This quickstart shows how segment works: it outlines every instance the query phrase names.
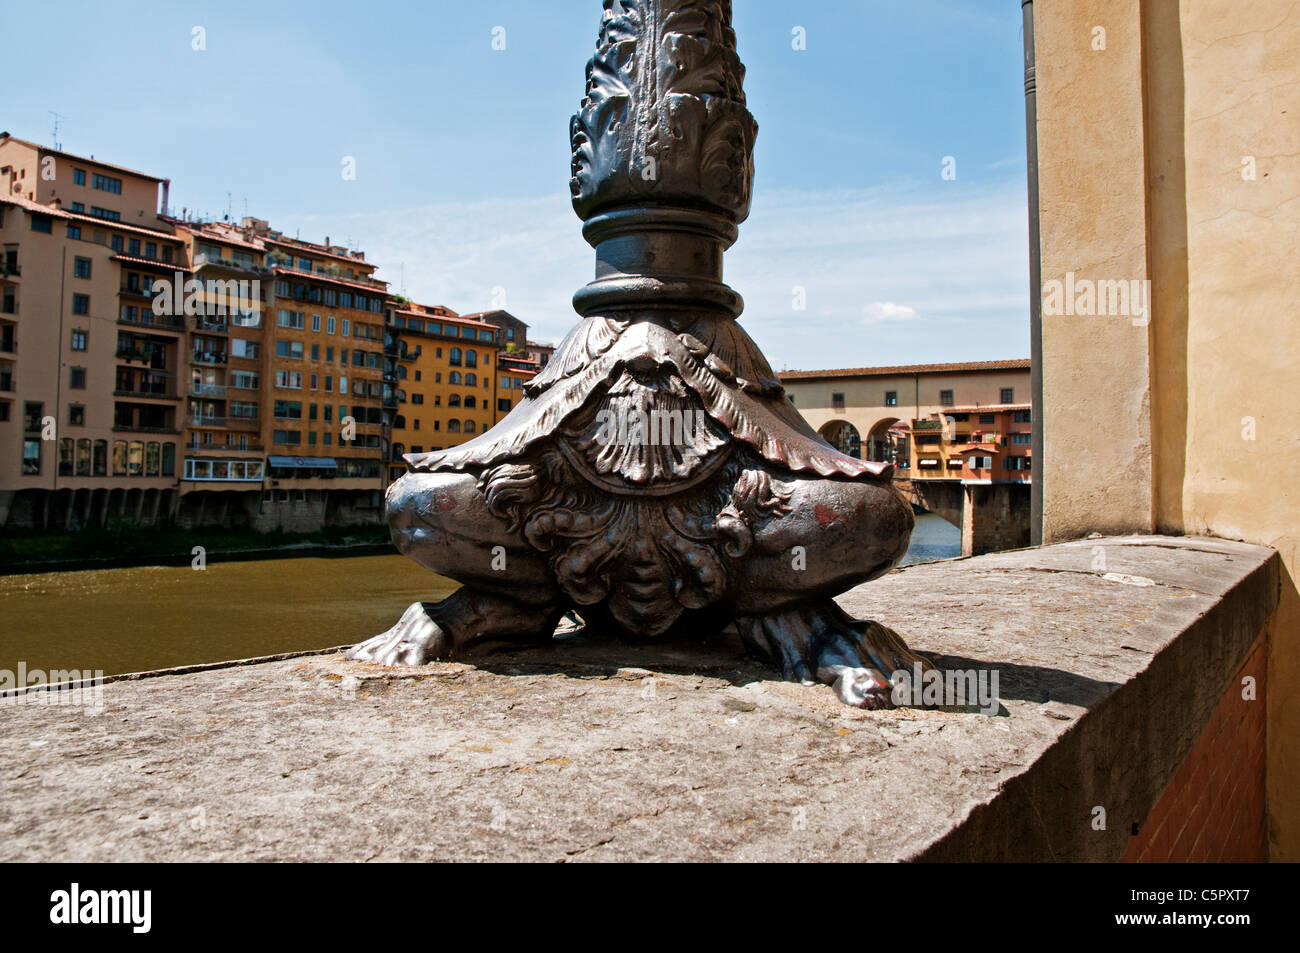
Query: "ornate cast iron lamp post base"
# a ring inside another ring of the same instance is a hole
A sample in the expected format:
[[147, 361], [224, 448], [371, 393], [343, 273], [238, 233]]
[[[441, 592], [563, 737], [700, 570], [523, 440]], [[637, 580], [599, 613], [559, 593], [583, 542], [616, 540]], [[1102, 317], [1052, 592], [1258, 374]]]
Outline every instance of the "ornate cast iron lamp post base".
[[891, 485], [892, 466], [846, 457], [821, 440], [793, 408], [763, 355], [736, 322], [742, 299], [722, 281], [722, 257], [749, 211], [755, 124], [746, 107], [727, 0], [606, 0], [597, 51], [588, 66], [587, 94], [572, 121], [573, 203], [596, 254], [596, 278], [573, 297], [582, 320], [567, 336], [549, 365], [525, 389], [525, 399], [493, 430], [450, 450], [406, 457], [413, 469], [388, 489], [387, 514], [398, 550], [465, 586], [441, 603], [414, 603], [392, 629], [351, 649], [348, 657], [390, 664], [416, 664], [468, 654], [491, 643], [548, 641], [566, 610], [575, 607], [596, 631], [642, 641], [716, 632], [734, 622], [749, 649], [773, 662], [787, 679], [830, 683], [844, 702], [870, 708], [889, 706], [891, 672], [929, 666], [885, 626], [848, 618], [831, 597], [891, 569], [905, 554], [913, 525], [911, 508]]

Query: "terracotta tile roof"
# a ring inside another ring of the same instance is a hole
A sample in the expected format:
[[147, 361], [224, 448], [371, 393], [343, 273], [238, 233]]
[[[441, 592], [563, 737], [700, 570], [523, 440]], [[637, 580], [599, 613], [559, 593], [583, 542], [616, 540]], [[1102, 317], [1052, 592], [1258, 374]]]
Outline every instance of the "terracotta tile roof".
[[21, 196], [0, 196], [0, 202], [21, 207], [29, 211], [57, 218], [90, 224], [100, 228], [112, 229], [134, 233], [160, 240], [179, 243], [183, 240], [175, 235], [164, 231], [135, 226], [118, 221], [112, 221], [80, 213], [71, 212], [65, 209], [47, 206]]
[[1030, 369], [1030, 359], [905, 365], [815, 370], [794, 370], [779, 372], [778, 377], [783, 381], [791, 381], [859, 377], [898, 376], [913, 374], [935, 374], [965, 372], [985, 372]]
[[400, 309], [393, 312], [396, 314], [409, 316], [428, 321], [446, 324], [455, 324], [459, 326], [468, 326], [486, 329], [495, 327], [482, 321], [474, 319], [470, 316], [464, 315], [450, 316]]
[[185, 273], [191, 273], [191, 269], [181, 264], [170, 262], [166, 262], [156, 259], [141, 258], [122, 254], [112, 254], [110, 259], [132, 264], [137, 264]]
[[251, 242], [228, 235], [223, 232], [211, 231], [201, 225], [196, 226], [177, 222], [175, 226], [180, 230], [218, 244], [226, 244], [260, 251], [264, 251], [264, 245], [257, 243]]
[[346, 262], [354, 266], [361, 266], [373, 269], [377, 267], [361, 258], [352, 257], [348, 255], [340, 255], [329, 251], [322, 245], [318, 245], [298, 239], [288, 239], [282, 235], [278, 238], [268, 235], [259, 237], [268, 245], [274, 245], [322, 257], [326, 257]]
[[168, 180], [122, 166], [116, 165], [92, 158], [72, 154], [13, 136], [6, 136], [0, 139], [0, 143], [11, 141], [36, 149], [45, 154], [61, 156], [67, 159], [149, 180], [156, 183]]
[[387, 282], [378, 282], [384, 287], [378, 287], [364, 284], [349, 280], [321, 274], [305, 272], [281, 267], [273, 267], [273, 272], [278, 275], [319, 281], [351, 287], [381, 296], [388, 297]]

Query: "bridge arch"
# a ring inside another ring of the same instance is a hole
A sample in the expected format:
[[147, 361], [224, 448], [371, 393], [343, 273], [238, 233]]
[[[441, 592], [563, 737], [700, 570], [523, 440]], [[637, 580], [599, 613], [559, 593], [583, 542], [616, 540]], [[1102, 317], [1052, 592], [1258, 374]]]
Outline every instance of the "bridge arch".
[[822, 425], [819, 431], [819, 435], [830, 444], [842, 453], [857, 458], [862, 458], [862, 444], [860, 432], [852, 423], [842, 419], [834, 419]]
[[869, 430], [866, 445], [866, 459], [881, 462], [890, 462], [904, 467], [908, 459], [907, 435], [895, 427], [903, 422], [895, 416], [888, 416], [879, 419]]

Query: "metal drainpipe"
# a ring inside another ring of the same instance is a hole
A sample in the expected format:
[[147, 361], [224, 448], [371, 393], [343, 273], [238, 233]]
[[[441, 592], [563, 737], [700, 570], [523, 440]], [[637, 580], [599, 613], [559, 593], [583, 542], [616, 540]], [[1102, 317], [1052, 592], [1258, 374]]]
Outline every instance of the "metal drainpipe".
[[1022, 0], [1027, 165], [1030, 273], [1031, 377], [1031, 449], [1032, 453], [1030, 530], [1032, 545], [1042, 545], [1044, 502], [1043, 497], [1043, 415], [1041, 280], [1041, 267], [1037, 130], [1036, 125], [1036, 85], [1033, 0]]

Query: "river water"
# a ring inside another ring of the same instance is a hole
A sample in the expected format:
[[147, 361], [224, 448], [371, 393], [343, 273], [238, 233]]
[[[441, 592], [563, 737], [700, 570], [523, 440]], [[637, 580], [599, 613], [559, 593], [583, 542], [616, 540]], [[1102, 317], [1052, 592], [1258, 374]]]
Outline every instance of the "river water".
[[[411, 602], [441, 600], [457, 587], [454, 582], [431, 574], [401, 555], [332, 558], [298, 558], [237, 562], [210, 562], [204, 571], [185, 567], [145, 567], [5, 576], [0, 578], [0, 670], [16, 671], [20, 661], [28, 670], [79, 669], [115, 674], [348, 644], [387, 629]], [[954, 556], [959, 552], [959, 532], [936, 515], [920, 515], [904, 565]]]

